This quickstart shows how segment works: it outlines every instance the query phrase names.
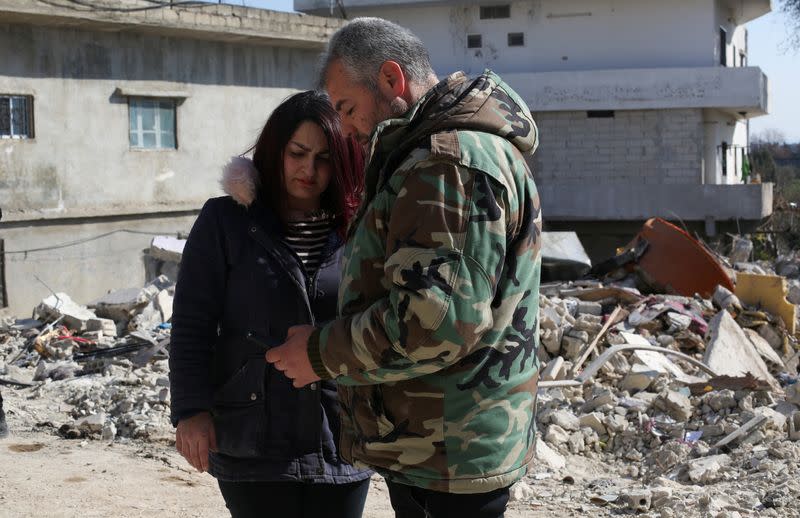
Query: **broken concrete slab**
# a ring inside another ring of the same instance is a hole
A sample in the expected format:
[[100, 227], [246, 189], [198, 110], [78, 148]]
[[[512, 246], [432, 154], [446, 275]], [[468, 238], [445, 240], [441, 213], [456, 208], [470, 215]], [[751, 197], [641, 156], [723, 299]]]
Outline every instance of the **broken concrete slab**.
[[150, 256], [163, 261], [167, 261], [176, 263], [180, 263], [182, 258], [182, 254], [187, 240], [169, 236], [155, 236], [151, 242], [150, 248], [148, 252]]
[[691, 400], [685, 395], [680, 392], [671, 390], [667, 390], [659, 395], [655, 403], [657, 407], [663, 410], [672, 417], [678, 421], [685, 422], [691, 419], [694, 409]]
[[566, 468], [566, 461], [564, 457], [548, 446], [546, 442], [542, 440], [536, 440], [535, 453], [536, 459], [549, 468], [555, 470]]
[[647, 389], [654, 380], [658, 378], [660, 372], [642, 364], [635, 364], [631, 366], [631, 370], [627, 373], [620, 383], [619, 388], [630, 393], [636, 392]]
[[769, 417], [762, 415], [757, 415], [742, 425], [742, 426], [726, 436], [712, 446], [712, 449], [719, 449], [727, 446], [736, 441], [742, 440], [755, 431], [760, 427], [765, 425], [769, 421]]
[[95, 313], [86, 307], [75, 302], [65, 293], [57, 293], [46, 298], [35, 308], [34, 313], [40, 319], [54, 320], [62, 317], [61, 322], [70, 329], [78, 331], [82, 331], [86, 330], [87, 321], [98, 317]]
[[744, 333], [745, 333], [762, 358], [768, 363], [780, 369], [785, 369], [785, 364], [778, 354], [772, 347], [767, 340], [758, 334], [755, 330], [747, 328], [743, 328]]
[[709, 367], [717, 373], [732, 376], [740, 376], [749, 372], [758, 379], [768, 384], [775, 391], [782, 392], [779, 384], [770, 373], [768, 368], [748, 337], [727, 311], [722, 310], [713, 317], [709, 324], [710, 330], [710, 337], [703, 361]]
[[687, 464], [688, 469], [687, 473], [690, 480], [696, 483], [708, 483], [717, 480], [720, 476], [720, 470], [731, 464], [732, 460], [730, 456], [726, 454], [720, 454], [711, 456], [694, 459]]
[[558, 356], [549, 361], [548, 361], [540, 376], [543, 381], [552, 381], [562, 379], [564, 378], [564, 357]]

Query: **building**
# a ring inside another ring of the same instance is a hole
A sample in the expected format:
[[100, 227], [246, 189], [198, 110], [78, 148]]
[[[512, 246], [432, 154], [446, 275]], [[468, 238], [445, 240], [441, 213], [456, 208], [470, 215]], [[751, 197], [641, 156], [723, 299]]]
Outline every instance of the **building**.
[[[378, 16], [408, 27], [427, 44], [436, 73], [441, 77], [459, 69], [474, 75], [489, 67], [500, 74], [528, 103], [540, 127], [540, 146], [532, 164], [541, 194], [546, 226], [551, 230], [577, 229], [594, 259], [610, 255], [615, 247], [627, 241], [646, 217], [658, 216], [680, 221], [713, 235], [723, 229], [745, 229], [772, 213], [772, 184], [744, 184], [743, 169], [749, 143], [748, 119], [768, 113], [768, 80], [758, 67], [749, 65], [746, 23], [771, 11], [770, 0], [537, 0], [523, 1], [347, 0], [343, 2], [348, 17]], [[295, 10], [326, 16], [340, 15], [339, 6], [328, 0], [294, 0]]]
[[145, 275], [143, 249], [148, 247], [152, 234], [186, 233], [206, 198], [221, 194], [218, 184], [221, 168], [230, 156], [245, 152], [251, 146], [272, 109], [292, 92], [313, 86], [316, 62], [325, 42], [341, 23], [334, 19], [215, 4], [164, 7], [147, 0], [73, 2], [65, 0], [0, 0], [0, 207], [4, 215], [0, 227], [2, 304], [13, 314], [24, 316], [52, 290], [66, 293], [83, 304], [113, 289], [144, 285]]

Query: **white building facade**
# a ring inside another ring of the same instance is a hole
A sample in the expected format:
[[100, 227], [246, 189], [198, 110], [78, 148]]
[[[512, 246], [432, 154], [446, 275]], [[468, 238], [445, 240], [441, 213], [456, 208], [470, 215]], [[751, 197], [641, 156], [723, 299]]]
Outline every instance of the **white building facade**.
[[[768, 113], [768, 80], [759, 68], [748, 65], [746, 23], [771, 11], [770, 0], [551, 0], [499, 1], [345, 0], [347, 17], [379, 16], [409, 28], [427, 44], [436, 73], [441, 77], [460, 69], [473, 76], [488, 67], [501, 75], [527, 102], [539, 125], [541, 143], [532, 163], [539, 187], [546, 219], [555, 229], [562, 223], [575, 227], [576, 222], [633, 222], [655, 216], [703, 223], [711, 234], [719, 222], [758, 221], [772, 212], [772, 184], [749, 184], [745, 166], [748, 144], [748, 119]], [[295, 0], [295, 10], [321, 15], [340, 14], [328, 0]]]

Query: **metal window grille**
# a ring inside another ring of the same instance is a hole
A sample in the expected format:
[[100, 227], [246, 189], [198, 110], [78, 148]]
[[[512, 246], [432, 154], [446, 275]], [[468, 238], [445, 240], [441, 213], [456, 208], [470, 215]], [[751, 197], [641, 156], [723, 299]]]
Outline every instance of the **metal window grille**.
[[480, 6], [480, 19], [503, 19], [510, 18], [510, 5], [496, 5], [492, 6]]
[[519, 46], [524, 46], [524, 33], [508, 33], [508, 47]]
[[0, 138], [33, 138], [33, 120], [32, 113], [33, 101], [31, 96], [7, 95], [0, 95]]
[[129, 98], [129, 130], [130, 146], [134, 148], [155, 149], [177, 149], [176, 132], [176, 102], [172, 99], [148, 98], [133, 98]]

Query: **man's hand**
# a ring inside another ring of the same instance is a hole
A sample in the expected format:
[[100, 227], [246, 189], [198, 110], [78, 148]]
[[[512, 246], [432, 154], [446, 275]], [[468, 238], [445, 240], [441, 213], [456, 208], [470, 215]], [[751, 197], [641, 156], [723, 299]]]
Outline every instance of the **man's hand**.
[[179, 421], [176, 432], [176, 448], [187, 461], [201, 473], [207, 471], [209, 464], [209, 451], [216, 451], [216, 439], [213, 421], [209, 412], [201, 412], [193, 416]]
[[293, 386], [299, 388], [316, 381], [321, 380], [312, 369], [307, 353], [308, 339], [314, 330], [314, 326], [302, 325], [289, 328], [286, 341], [282, 345], [269, 350], [266, 354], [266, 360], [282, 372], [289, 378], [293, 380]]

